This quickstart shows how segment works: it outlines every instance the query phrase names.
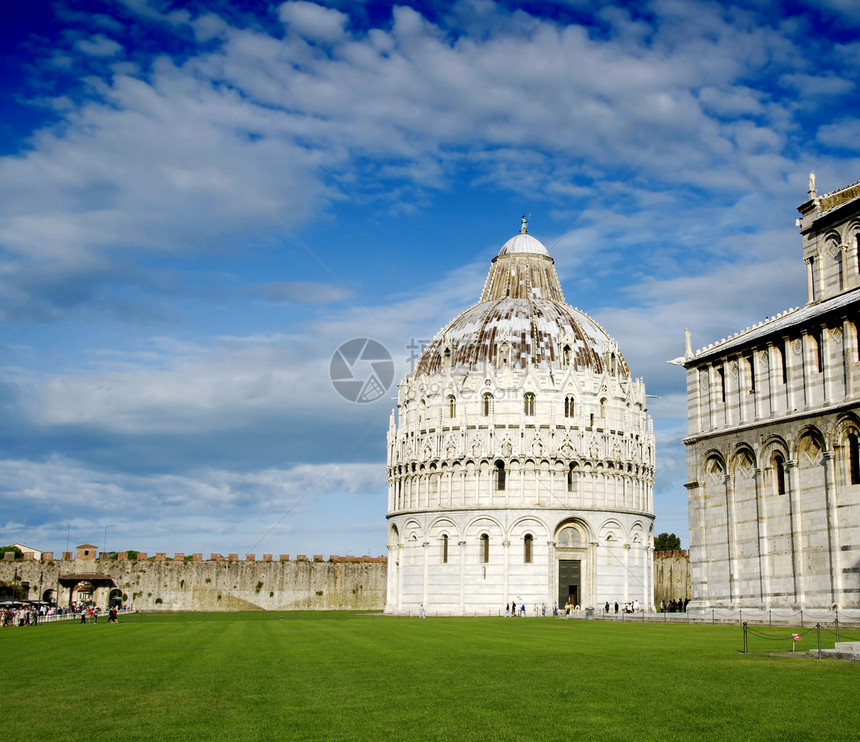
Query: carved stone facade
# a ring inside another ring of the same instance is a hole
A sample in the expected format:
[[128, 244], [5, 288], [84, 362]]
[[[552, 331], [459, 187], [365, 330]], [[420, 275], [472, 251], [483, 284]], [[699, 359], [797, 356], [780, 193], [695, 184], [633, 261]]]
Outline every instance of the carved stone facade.
[[653, 605], [653, 512], [654, 438], [642, 380], [633, 380], [617, 345], [593, 319], [565, 303], [553, 261], [542, 244], [524, 229], [506, 243], [493, 261], [480, 301], [441, 330], [420, 357], [414, 374], [403, 379], [388, 433], [389, 529], [389, 565], [386, 612], [413, 613], [423, 604], [429, 614], [495, 614], [508, 602], [548, 605], [570, 601], [583, 607], [637, 599], [644, 608]]
[[812, 608], [852, 612], [860, 609], [860, 364], [857, 329], [860, 300], [860, 185], [854, 184], [819, 199], [811, 177], [810, 199], [798, 208], [802, 218], [798, 220], [808, 272], [808, 302], [692, 354], [689, 344], [683, 364], [687, 370], [689, 433], [687, 448], [692, 598], [690, 612], [716, 608]]

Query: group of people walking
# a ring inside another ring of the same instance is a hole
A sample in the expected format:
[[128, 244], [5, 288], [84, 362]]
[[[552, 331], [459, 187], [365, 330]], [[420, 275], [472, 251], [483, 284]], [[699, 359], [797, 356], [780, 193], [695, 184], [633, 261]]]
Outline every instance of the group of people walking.
[[[525, 602], [518, 604], [515, 600], [505, 605], [505, 617], [517, 617], [518, 613], [520, 617], [525, 617], [527, 614], [527, 610]], [[536, 602], [533, 607], [533, 615], [536, 617], [546, 616], [547, 607], [545, 602], [539, 606]]]

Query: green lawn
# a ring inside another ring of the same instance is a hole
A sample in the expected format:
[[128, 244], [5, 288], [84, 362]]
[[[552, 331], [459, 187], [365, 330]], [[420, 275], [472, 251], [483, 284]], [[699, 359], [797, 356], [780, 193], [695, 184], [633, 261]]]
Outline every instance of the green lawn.
[[[791, 641], [750, 637], [750, 655], [742, 655], [743, 637], [739, 627], [488, 618], [407, 619], [338, 613], [129, 615], [119, 625], [66, 623], [0, 630], [0, 652], [4, 662], [2, 738], [52, 740], [363, 740], [687, 740], [710, 739], [793, 740], [858, 738], [860, 664], [758, 654], [791, 650]], [[790, 637], [790, 628], [755, 630], [770, 637]], [[803, 635], [803, 650], [815, 647], [815, 630]]]

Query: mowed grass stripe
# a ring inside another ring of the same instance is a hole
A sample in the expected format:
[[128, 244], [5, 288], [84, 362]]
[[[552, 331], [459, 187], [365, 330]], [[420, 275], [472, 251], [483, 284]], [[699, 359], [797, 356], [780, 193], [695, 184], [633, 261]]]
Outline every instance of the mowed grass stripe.
[[132, 616], [116, 626], [69, 623], [0, 631], [0, 650], [8, 670], [4, 675], [4, 707], [13, 711], [5, 726], [9, 738], [79, 739], [82, 731], [91, 738], [154, 739], [485, 739], [489, 740], [597, 738], [602, 739], [829, 739], [850, 737], [858, 722], [855, 700], [859, 665], [846, 663], [743, 654], [740, 627], [485, 618], [403, 619], [332, 613]]

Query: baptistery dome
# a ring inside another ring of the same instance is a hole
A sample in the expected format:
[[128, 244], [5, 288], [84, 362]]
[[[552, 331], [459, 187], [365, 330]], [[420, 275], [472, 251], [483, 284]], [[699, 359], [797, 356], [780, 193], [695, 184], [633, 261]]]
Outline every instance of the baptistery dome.
[[638, 599], [643, 606], [652, 604], [652, 560], [654, 444], [652, 424], [646, 413], [644, 382], [633, 378], [614, 340], [592, 317], [566, 304], [552, 258], [542, 243], [528, 234], [524, 221], [521, 232], [506, 242], [493, 260], [479, 301], [456, 317], [429, 342], [411, 374], [402, 380], [388, 433], [389, 529], [389, 578], [386, 610], [391, 613], [417, 613], [422, 604], [428, 614], [497, 613], [513, 600], [549, 606], [568, 602], [580, 607]]
[[521, 368], [532, 366], [548, 368], [566, 366], [601, 373], [606, 366], [612, 366], [612, 372], [629, 376], [629, 371], [614, 342], [598, 323], [584, 313], [566, 304], [552, 259], [543, 244], [525, 232], [507, 241], [493, 261], [480, 301], [462, 313], [440, 332], [422, 355], [416, 368], [416, 375], [436, 373], [444, 367], [472, 371], [486, 364], [505, 365]]

